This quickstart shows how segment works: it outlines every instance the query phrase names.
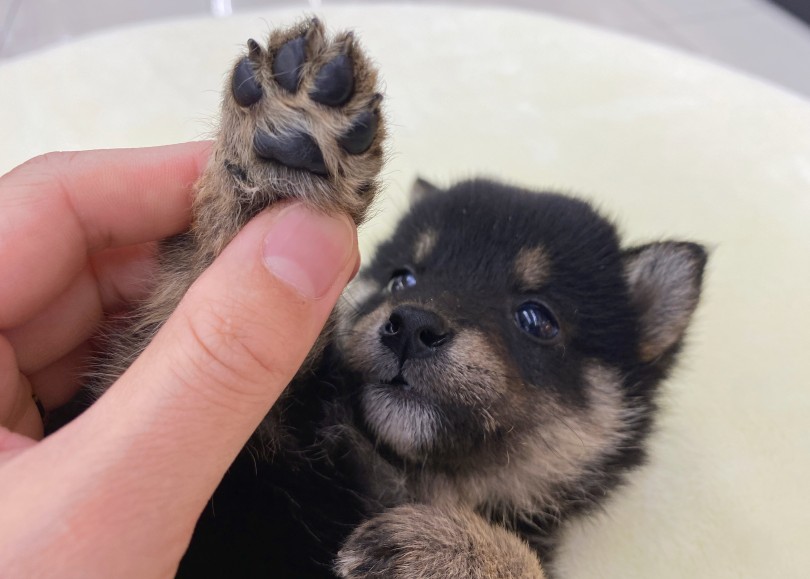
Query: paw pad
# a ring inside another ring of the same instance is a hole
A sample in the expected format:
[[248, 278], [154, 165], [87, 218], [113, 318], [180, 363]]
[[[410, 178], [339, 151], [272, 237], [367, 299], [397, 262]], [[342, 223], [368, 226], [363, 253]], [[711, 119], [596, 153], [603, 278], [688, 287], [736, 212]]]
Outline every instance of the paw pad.
[[373, 142], [376, 133], [378, 121], [376, 113], [367, 110], [361, 113], [355, 120], [350, 128], [340, 139], [340, 143], [344, 150], [351, 154], [361, 154], [368, 150]]
[[249, 39], [246, 52], [234, 65], [223, 105], [223, 120], [216, 158], [229, 187], [234, 187], [240, 215], [252, 215], [268, 204], [282, 198], [297, 198], [309, 200], [321, 208], [335, 208], [348, 213], [359, 223], [364, 217], [378, 187], [377, 178], [383, 162], [384, 118], [381, 112], [376, 70], [350, 32], [329, 38], [320, 22], [313, 19], [290, 28], [272, 31], [266, 45]]
[[272, 70], [274, 78], [278, 84], [291, 93], [297, 92], [300, 80], [301, 68], [305, 60], [305, 48], [306, 41], [304, 37], [299, 37], [287, 42], [278, 50], [273, 61]]
[[[310, 29], [280, 44], [274, 53], [267, 54], [255, 40], [248, 40], [248, 55], [239, 60], [234, 69], [231, 85], [233, 98], [240, 107], [249, 108], [263, 100], [275, 98], [281, 103], [286, 98], [292, 99], [291, 108], [301, 109], [303, 105], [313, 102], [334, 109], [346, 106], [355, 96], [355, 68], [350, 49], [353, 39], [350, 35], [331, 45], [325, 43], [319, 22], [310, 23]], [[316, 139], [299, 126], [295, 129], [267, 130], [258, 123], [253, 139], [253, 150], [260, 159], [276, 162], [291, 168], [306, 170], [323, 177], [329, 173], [322, 151]], [[347, 112], [348, 124], [336, 140], [342, 150], [351, 155], [360, 155], [368, 151], [374, 141], [379, 123], [376, 107], [382, 95], [362, 95], [367, 101], [366, 108], [356, 113]], [[270, 58], [271, 85], [277, 85], [281, 90], [270, 87], [266, 91], [261, 84], [261, 69]], [[315, 64], [307, 69], [308, 47], [313, 54], [308, 56]], [[298, 94], [303, 82], [308, 87], [305, 95]], [[275, 125], [277, 120], [271, 116], [268, 120]]]
[[310, 93], [310, 97], [315, 101], [328, 106], [335, 107], [345, 104], [351, 96], [354, 84], [353, 67], [350, 58], [345, 54], [341, 54], [330, 61], [321, 68], [316, 77], [314, 90]]
[[234, 72], [232, 82], [232, 90], [234, 98], [240, 106], [247, 107], [259, 101], [263, 94], [261, 86], [256, 79], [250, 59], [247, 56], [239, 61]]
[[277, 162], [292, 168], [307, 170], [318, 175], [326, 175], [327, 172], [322, 152], [310, 135], [303, 133], [277, 136], [258, 129], [254, 136], [253, 146], [256, 153], [261, 158]]

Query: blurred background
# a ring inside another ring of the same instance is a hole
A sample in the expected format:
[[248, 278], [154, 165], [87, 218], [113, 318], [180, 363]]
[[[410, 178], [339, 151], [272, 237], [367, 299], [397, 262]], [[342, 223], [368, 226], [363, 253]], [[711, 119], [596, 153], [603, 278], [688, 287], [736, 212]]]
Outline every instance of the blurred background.
[[[810, 0], [443, 0], [448, 5], [488, 5], [543, 12], [614, 30], [696, 54], [770, 81], [810, 98], [810, 4]], [[302, 11], [346, 3], [379, 3], [374, 0], [0, 0], [0, 62], [107, 29], [162, 19], [205, 15], [215, 18], [225, 18], [233, 14], [269, 7], [300, 7]], [[411, 0], [411, 4], [432, 4], [428, 1]]]

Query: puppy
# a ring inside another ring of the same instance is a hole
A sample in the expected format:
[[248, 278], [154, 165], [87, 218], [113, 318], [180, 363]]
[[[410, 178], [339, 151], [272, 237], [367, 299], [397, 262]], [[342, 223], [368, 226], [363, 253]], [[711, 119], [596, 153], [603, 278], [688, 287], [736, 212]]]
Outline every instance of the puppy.
[[[656, 388], [672, 367], [699, 298], [706, 253], [698, 244], [669, 241], [622, 250], [614, 226], [583, 201], [550, 193], [535, 193], [479, 179], [423, 195], [349, 291], [340, 312], [334, 344], [337, 362], [353, 373], [347, 388], [352, 402], [352, 418], [372, 480], [374, 497], [388, 506], [352, 532], [339, 555], [338, 568], [344, 577], [519, 577], [540, 575], [533, 563], [550, 558], [561, 522], [598, 505], [632, 468], [644, 461], [644, 443], [655, 413]], [[385, 480], [376, 457], [394, 468]], [[387, 494], [393, 487], [399, 492], [392, 501]]]
[[[419, 181], [413, 207], [348, 290], [305, 365], [229, 471], [203, 515], [179, 571], [180, 576], [480, 578], [543, 577], [542, 563], [551, 559], [561, 523], [600, 504], [644, 458], [644, 445], [656, 411], [656, 392], [673, 365], [699, 298], [706, 253], [697, 243], [669, 241], [622, 249], [614, 226], [583, 201], [551, 193], [536, 193], [485, 180], [472, 180], [443, 191]], [[270, 203], [293, 197], [329, 211], [344, 211], [361, 223], [377, 190], [384, 154], [385, 123], [374, 69], [350, 33], [329, 39], [318, 21], [271, 33], [267, 49], [252, 41], [234, 67], [223, 100], [221, 127], [209, 165], [198, 185], [192, 229], [162, 243], [156, 292], [111, 338], [91, 390], [100, 394], [140, 353], [192, 283], [248, 219]]]

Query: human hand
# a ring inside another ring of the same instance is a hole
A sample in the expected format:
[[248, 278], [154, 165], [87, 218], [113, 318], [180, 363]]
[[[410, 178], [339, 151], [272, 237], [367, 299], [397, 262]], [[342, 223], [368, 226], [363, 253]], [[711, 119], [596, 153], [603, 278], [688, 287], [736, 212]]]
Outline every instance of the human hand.
[[[301, 364], [359, 262], [354, 226], [347, 217], [325, 217], [296, 205], [272, 208], [253, 219], [188, 291], [180, 305], [138, 360], [90, 409], [58, 432], [40, 441], [43, 425], [32, 394], [49, 410], [66, 402], [77, 389], [92, 337], [104, 313], [118, 310], [149, 293], [148, 275], [154, 265], [155, 240], [183, 231], [190, 220], [191, 187], [208, 157], [207, 142], [146, 149], [63, 153], [36, 158], [0, 178], [0, 380], [0, 566], [4, 577], [143, 577], [172, 575], [190, 539], [197, 518], [231, 462]], [[264, 247], [273, 247], [274, 259], [263, 259]]]

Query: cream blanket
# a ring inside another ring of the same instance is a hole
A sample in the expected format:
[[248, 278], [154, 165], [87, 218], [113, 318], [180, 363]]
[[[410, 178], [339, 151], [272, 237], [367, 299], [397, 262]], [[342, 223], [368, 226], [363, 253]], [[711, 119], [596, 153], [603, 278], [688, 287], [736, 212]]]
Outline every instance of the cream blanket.
[[[382, 68], [386, 86], [386, 108], [392, 122], [391, 159], [385, 174], [387, 189], [374, 222], [364, 228], [366, 249], [390, 228], [416, 172], [440, 183], [476, 174], [502, 176], [518, 184], [581, 192], [616, 217], [631, 242], [670, 237], [701, 240], [713, 248], [703, 301], [678, 373], [667, 385], [662, 416], [652, 443], [652, 459], [597, 517], [571, 525], [559, 564], [560, 577], [711, 577], [810, 577], [810, 492], [803, 487], [810, 479], [810, 170], [810, 104], [766, 84], [662, 48], [529, 12], [393, 6], [351, 6], [322, 12], [331, 28], [353, 27]], [[272, 25], [289, 23], [301, 15], [285, 9], [222, 19], [200, 19], [115, 31], [0, 65], [0, 173], [45, 150], [152, 145], [205, 137], [217, 109], [220, 87], [233, 59], [249, 36], [263, 36]]]

